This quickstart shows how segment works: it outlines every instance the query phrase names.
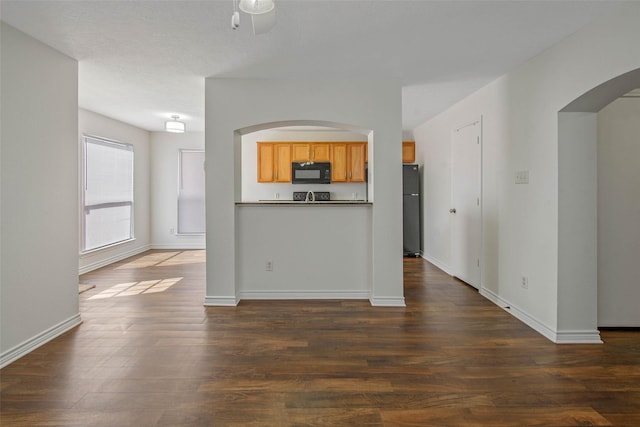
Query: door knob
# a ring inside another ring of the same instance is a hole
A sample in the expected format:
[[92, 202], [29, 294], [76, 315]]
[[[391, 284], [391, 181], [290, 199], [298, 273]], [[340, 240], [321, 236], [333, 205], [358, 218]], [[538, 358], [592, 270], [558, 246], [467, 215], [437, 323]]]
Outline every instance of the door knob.
[[456, 213], [456, 209], [454, 208], [452, 208], [448, 210], [450, 211], [448, 212], [452, 213]]

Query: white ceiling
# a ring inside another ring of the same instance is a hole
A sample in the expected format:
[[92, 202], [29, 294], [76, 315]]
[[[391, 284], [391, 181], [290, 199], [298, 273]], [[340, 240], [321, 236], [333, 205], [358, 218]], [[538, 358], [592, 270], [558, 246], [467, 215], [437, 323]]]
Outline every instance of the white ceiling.
[[2, 20], [79, 61], [79, 106], [151, 131], [161, 130], [164, 122], [172, 114], [179, 114], [187, 122], [188, 130], [204, 130], [204, 79], [208, 76], [254, 78], [381, 78], [398, 80], [403, 86], [403, 129], [410, 130], [467, 95], [544, 50], [620, 3], [615, 1], [399, 1], [375, 1], [276, 0], [277, 24], [269, 34], [256, 36], [252, 34], [249, 16], [243, 14], [239, 30], [230, 29], [233, 0], [195, 1], [50, 1], [1, 0], [0, 12]]

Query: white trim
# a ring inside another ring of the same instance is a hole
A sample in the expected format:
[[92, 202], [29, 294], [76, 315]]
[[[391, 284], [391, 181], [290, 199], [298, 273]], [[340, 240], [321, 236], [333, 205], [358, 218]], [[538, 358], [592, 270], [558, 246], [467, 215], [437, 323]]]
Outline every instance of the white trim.
[[421, 254], [422, 258], [434, 265], [449, 275], [452, 275], [451, 270], [448, 265], [447, 265], [441, 261], [427, 254], [423, 253]]
[[[150, 249], [150, 245], [144, 245], [144, 246], [106, 258], [84, 266], [79, 268], [79, 275], [84, 274], [97, 269], [111, 264], [125, 259], [129, 257], [137, 255]], [[79, 257], [82, 259], [84, 254]]]
[[556, 331], [546, 325], [524, 311], [505, 300], [498, 295], [484, 287], [478, 292], [483, 296], [508, 312], [534, 330], [556, 344], [557, 335]]
[[82, 323], [82, 321], [79, 313], [44, 331], [8, 350], [4, 352], [0, 355], [0, 368], [3, 368], [41, 346], [54, 339]]
[[375, 307], [406, 307], [405, 301], [405, 297], [371, 297], [370, 300], [371, 305]]
[[237, 306], [240, 300], [236, 297], [214, 296], [206, 296], [204, 302], [203, 306]]
[[133, 237], [128, 239], [108, 244], [108, 245], [103, 246], [91, 249], [84, 251], [80, 251], [79, 255], [82, 257], [83, 256], [88, 256], [99, 252], [128, 244], [137, 240]]
[[512, 315], [551, 341], [557, 344], [601, 344], [600, 334], [598, 330], [562, 331], [556, 331], [536, 319], [527, 313], [511, 304], [493, 292], [485, 288], [481, 288], [480, 294]]
[[501, 308], [506, 309], [508, 309], [509, 305], [509, 303], [490, 290], [484, 287], [479, 291], [480, 294]]
[[310, 299], [356, 299], [365, 300], [369, 299], [370, 295], [369, 291], [244, 291], [240, 292], [240, 299], [266, 300], [278, 300], [283, 299], [299, 300]]
[[598, 326], [604, 328], [640, 328], [640, 320], [628, 319], [624, 321], [616, 322], [599, 321]]
[[196, 243], [185, 243], [177, 242], [175, 243], [165, 243], [151, 244], [149, 249], [170, 250], [195, 250], [206, 249], [206, 242]]
[[588, 331], [590, 330], [572, 331], [558, 331], [556, 334], [556, 338], [554, 342], [558, 344], [602, 344], [603, 342], [600, 337], [600, 334], [598, 330]]

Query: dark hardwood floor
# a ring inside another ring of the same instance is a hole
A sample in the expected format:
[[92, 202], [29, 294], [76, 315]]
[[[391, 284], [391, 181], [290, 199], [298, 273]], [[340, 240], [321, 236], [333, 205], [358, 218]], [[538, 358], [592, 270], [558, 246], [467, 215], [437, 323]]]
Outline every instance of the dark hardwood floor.
[[636, 331], [603, 330], [604, 345], [555, 345], [469, 288], [421, 259], [405, 259], [406, 308], [372, 308], [368, 301], [242, 301], [238, 307], [203, 307], [205, 271], [203, 251], [153, 251], [81, 276], [81, 282], [97, 286], [80, 295], [83, 324], [1, 370], [1, 426], [420, 426], [640, 426], [640, 334]]

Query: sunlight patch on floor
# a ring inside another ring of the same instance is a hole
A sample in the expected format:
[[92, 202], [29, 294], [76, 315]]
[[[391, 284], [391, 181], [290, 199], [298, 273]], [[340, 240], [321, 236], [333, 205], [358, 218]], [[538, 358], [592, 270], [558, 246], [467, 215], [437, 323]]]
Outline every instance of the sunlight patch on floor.
[[157, 265], [159, 266], [171, 266], [187, 264], [204, 263], [206, 260], [206, 250], [189, 250], [191, 251], [182, 252], [171, 258], [165, 260]]
[[180, 281], [183, 277], [178, 277], [176, 278], [172, 278], [160, 280], [152, 280], [137, 282], [132, 282], [115, 285], [89, 298], [90, 300], [97, 299], [103, 299], [115, 297], [131, 296], [143, 294], [147, 294], [163, 292]]
[[181, 252], [157, 252], [159, 253], [154, 253], [143, 256], [123, 265], [116, 267], [116, 270], [127, 269], [132, 269], [150, 267], [158, 265], [163, 262], [179, 254]]
[[146, 268], [150, 267], [159, 266], [163, 267], [181, 265], [200, 263], [206, 262], [206, 250], [190, 250], [186, 251], [176, 251], [152, 253], [141, 257], [115, 268], [117, 270]]

